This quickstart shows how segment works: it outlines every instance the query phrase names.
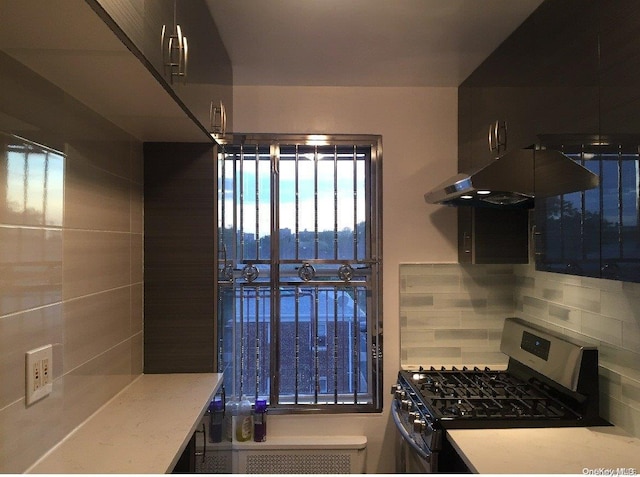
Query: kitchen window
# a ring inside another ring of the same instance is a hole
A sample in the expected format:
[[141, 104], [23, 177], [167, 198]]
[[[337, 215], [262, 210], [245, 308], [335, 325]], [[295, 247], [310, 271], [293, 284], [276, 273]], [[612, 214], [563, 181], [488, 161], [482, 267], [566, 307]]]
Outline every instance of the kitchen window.
[[225, 374], [226, 395], [268, 400], [271, 410], [343, 412], [376, 411], [381, 410], [382, 358], [381, 280], [381, 136], [305, 136], [237, 135], [230, 143], [222, 146], [218, 158], [218, 271], [217, 307], [218, 325], [218, 369]]

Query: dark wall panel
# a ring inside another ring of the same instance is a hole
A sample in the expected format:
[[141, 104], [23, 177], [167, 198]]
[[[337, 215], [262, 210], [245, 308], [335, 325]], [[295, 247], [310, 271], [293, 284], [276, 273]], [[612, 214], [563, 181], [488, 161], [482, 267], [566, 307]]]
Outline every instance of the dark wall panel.
[[171, 143], [146, 143], [144, 147], [144, 179], [145, 245], [144, 252], [145, 272], [144, 367], [145, 373], [198, 372], [213, 372], [215, 351], [214, 340], [214, 211], [216, 202], [214, 168], [215, 146], [211, 144]]

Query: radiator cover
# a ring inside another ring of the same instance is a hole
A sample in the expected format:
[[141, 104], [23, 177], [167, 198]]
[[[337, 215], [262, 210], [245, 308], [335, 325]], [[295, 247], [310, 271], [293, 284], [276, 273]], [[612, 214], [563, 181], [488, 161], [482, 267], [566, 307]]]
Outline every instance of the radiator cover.
[[236, 443], [225, 442], [218, 444], [208, 444], [205, 455], [197, 458], [196, 467], [197, 472], [206, 473], [273, 474], [336, 474], [365, 473], [366, 465], [366, 437], [360, 436], [318, 437], [297, 436], [288, 438], [269, 438], [267, 442], [259, 443]]

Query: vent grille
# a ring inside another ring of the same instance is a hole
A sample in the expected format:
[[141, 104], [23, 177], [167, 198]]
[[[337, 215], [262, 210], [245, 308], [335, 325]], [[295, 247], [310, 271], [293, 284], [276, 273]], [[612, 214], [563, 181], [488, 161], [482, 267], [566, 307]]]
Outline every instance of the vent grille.
[[291, 454], [287, 455], [269, 454], [260, 454], [258, 455], [248, 455], [246, 463], [246, 473], [251, 474], [347, 474], [351, 472], [351, 462], [350, 455], [346, 454]]
[[232, 463], [232, 457], [230, 452], [213, 452], [208, 454], [202, 458], [198, 457], [196, 459], [196, 473], [217, 474], [229, 474], [233, 472]]

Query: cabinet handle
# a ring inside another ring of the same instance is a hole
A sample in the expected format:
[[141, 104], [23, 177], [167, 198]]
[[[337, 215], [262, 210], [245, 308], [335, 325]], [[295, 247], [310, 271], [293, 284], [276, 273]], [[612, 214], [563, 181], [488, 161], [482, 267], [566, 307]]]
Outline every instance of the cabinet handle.
[[471, 254], [471, 244], [472, 242], [470, 233], [464, 231], [463, 236], [463, 252], [467, 254]]
[[496, 122], [489, 126], [488, 138], [489, 148], [490, 151], [495, 151], [499, 154], [502, 151], [506, 150], [507, 144], [507, 128], [506, 121], [494, 121]]
[[537, 231], [536, 225], [533, 225], [531, 229], [531, 241], [533, 249], [534, 256], [538, 257], [544, 255], [544, 251], [542, 246], [541, 237], [541, 233]]
[[[227, 124], [226, 111], [225, 107], [222, 101], [219, 102], [219, 106], [214, 106], [214, 101], [210, 101], [210, 132], [218, 138], [223, 138], [226, 134], [226, 128]], [[217, 119], [218, 115], [221, 118], [218, 125]]]
[[174, 33], [168, 35], [166, 25], [163, 25], [161, 33], [161, 45], [163, 64], [163, 70], [164, 76], [168, 76], [172, 85], [174, 77], [181, 78], [184, 85], [186, 83], [187, 77], [188, 55], [188, 44], [187, 37], [183, 35], [180, 25], [176, 24], [174, 27]]
[[182, 45], [180, 49], [181, 55], [181, 68], [178, 72], [178, 76], [182, 78], [182, 84], [186, 84], [187, 80], [188, 70], [188, 42], [186, 36], [182, 36]]
[[195, 456], [202, 456], [202, 463], [205, 463], [206, 457], [206, 446], [207, 442], [206, 431], [206, 427], [205, 423], [202, 423], [202, 431], [196, 430], [196, 434], [201, 433], [203, 434], [203, 451], [201, 452], [195, 452]]
[[[495, 150], [494, 142], [495, 132], [495, 127], [494, 129], [495, 124], [493, 124], [489, 126], [488, 137], [488, 142], [490, 152]], [[497, 125], [497, 120], [496, 123]]]
[[222, 101], [220, 103], [221, 113], [222, 119], [221, 117], [222, 123], [222, 137], [226, 137], [227, 120], [226, 109]]

